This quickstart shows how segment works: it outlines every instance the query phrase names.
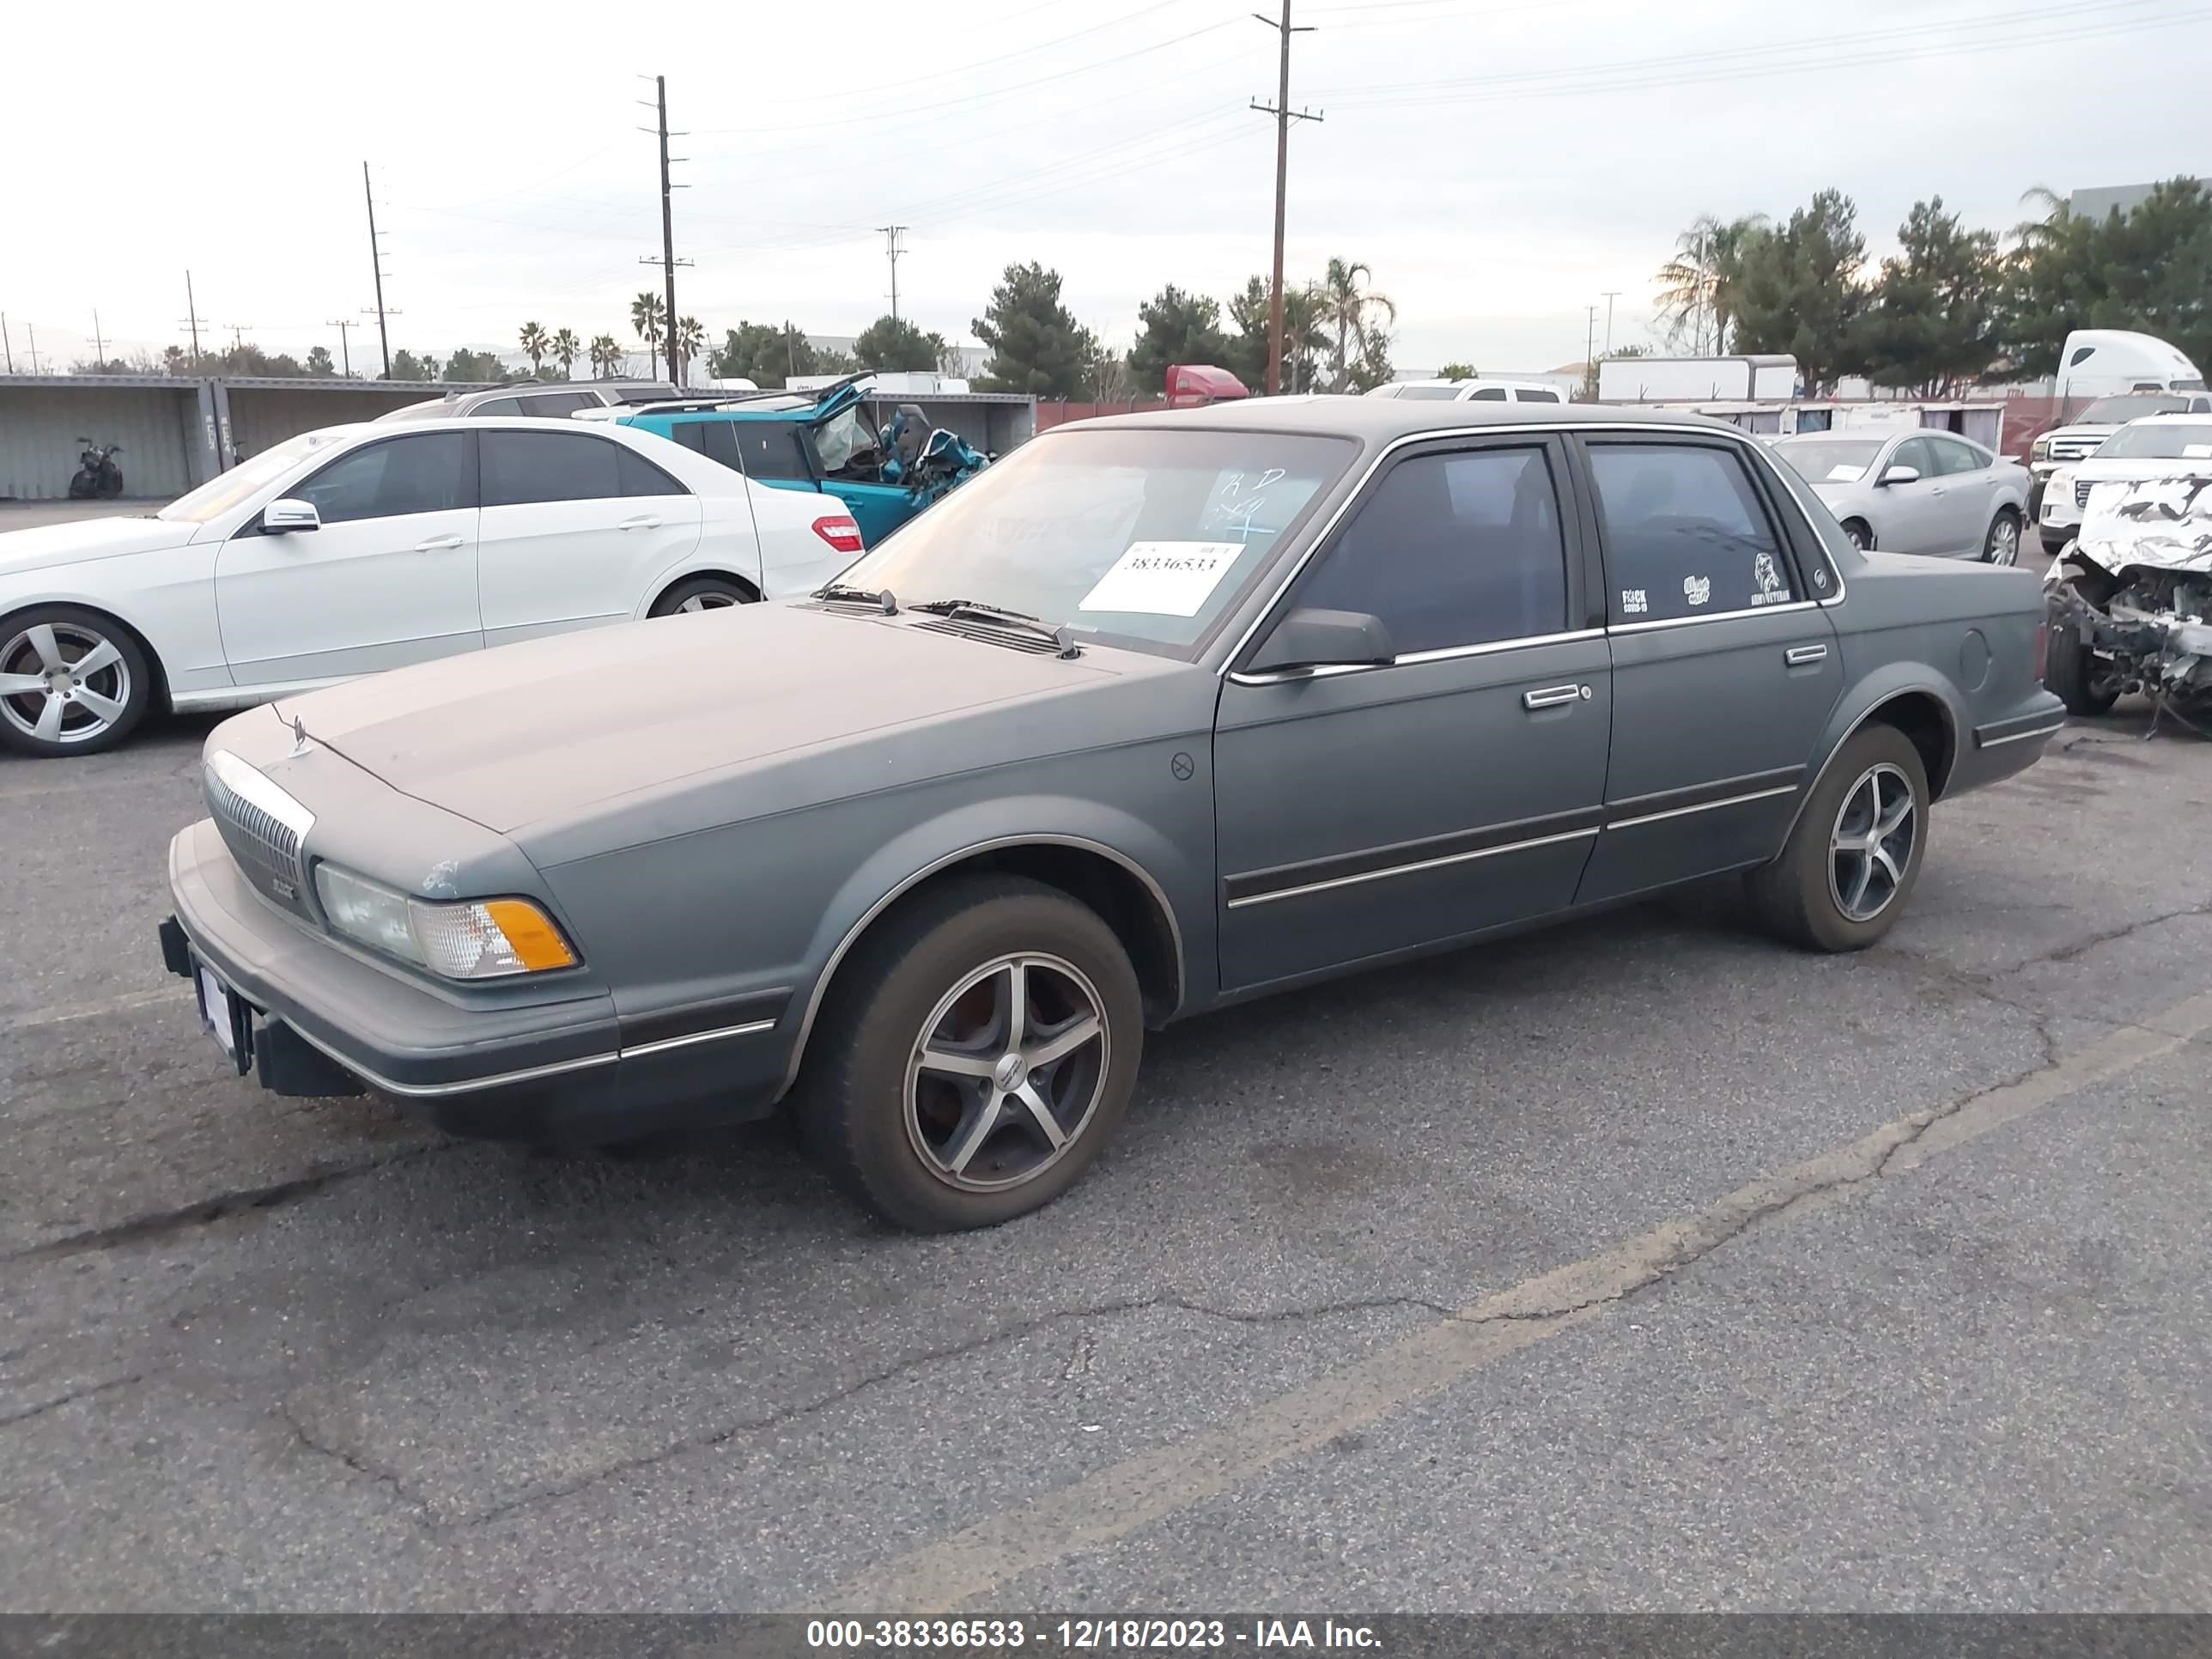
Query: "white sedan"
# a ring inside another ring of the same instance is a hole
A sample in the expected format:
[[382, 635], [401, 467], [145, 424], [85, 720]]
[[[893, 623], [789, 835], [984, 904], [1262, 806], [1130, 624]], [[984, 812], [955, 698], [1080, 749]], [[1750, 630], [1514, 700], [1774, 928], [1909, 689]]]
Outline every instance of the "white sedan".
[[857, 525], [825, 497], [769, 489], [657, 435], [611, 424], [564, 431], [543, 421], [507, 417], [426, 429], [377, 423], [335, 427], [298, 435], [252, 458], [149, 516], [92, 519], [0, 535], [0, 744], [40, 757], [88, 753], [119, 743], [152, 708], [222, 710], [361, 675], [558, 631], [806, 592], [829, 580], [861, 552]]

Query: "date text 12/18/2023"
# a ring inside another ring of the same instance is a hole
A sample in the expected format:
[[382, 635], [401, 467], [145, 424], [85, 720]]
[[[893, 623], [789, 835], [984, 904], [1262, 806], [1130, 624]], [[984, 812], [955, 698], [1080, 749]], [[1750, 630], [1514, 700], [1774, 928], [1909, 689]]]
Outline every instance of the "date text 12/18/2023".
[[1070, 1650], [1169, 1650], [1186, 1649], [1334, 1650], [1379, 1650], [1380, 1637], [1370, 1626], [1325, 1619], [1166, 1619], [1123, 1616], [1052, 1620], [993, 1618], [868, 1620], [854, 1618], [809, 1620], [806, 1628], [807, 1646], [816, 1650], [941, 1650], [974, 1653], [1011, 1652], [1030, 1647]]

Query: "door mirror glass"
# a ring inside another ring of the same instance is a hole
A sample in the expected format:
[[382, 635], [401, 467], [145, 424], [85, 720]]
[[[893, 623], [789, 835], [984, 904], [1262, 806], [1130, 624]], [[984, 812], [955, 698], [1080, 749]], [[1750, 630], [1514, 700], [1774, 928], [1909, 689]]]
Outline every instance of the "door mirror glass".
[[1893, 464], [1886, 470], [1878, 482], [1883, 486], [1905, 484], [1918, 482], [1922, 476], [1918, 469], [1908, 465]]
[[1380, 665], [1394, 661], [1396, 654], [1386, 626], [1373, 614], [1303, 606], [1290, 612], [1274, 629], [1248, 665], [1248, 672], [1263, 672], [1323, 666]]
[[283, 498], [269, 503], [260, 514], [260, 528], [266, 534], [284, 534], [317, 531], [322, 526], [319, 514], [314, 503], [295, 498]]

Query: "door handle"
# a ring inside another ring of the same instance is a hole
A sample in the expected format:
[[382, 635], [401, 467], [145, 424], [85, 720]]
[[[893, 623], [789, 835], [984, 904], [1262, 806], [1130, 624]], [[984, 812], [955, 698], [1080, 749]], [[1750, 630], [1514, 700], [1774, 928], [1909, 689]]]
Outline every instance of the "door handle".
[[663, 520], [657, 515], [648, 514], [638, 515], [623, 521], [619, 526], [625, 531], [659, 527]]
[[1827, 647], [1824, 643], [1789, 648], [1785, 653], [1785, 663], [1791, 667], [1807, 665], [1824, 660], [1827, 654]]
[[427, 538], [416, 544], [415, 550], [444, 550], [459, 548], [465, 544], [465, 538], [458, 534], [448, 534]]
[[1525, 709], [1533, 711], [1589, 699], [1592, 695], [1591, 688], [1585, 684], [1568, 684], [1523, 692], [1522, 699]]

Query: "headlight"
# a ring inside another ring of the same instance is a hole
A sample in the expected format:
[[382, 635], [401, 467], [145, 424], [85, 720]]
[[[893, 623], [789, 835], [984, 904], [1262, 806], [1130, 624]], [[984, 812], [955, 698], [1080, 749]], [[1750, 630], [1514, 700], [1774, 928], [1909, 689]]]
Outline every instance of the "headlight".
[[2050, 447], [2050, 438], [2046, 435], [2035, 438], [2031, 444], [2030, 457], [2032, 462], [2039, 462], [2047, 459]]
[[478, 980], [574, 967], [579, 960], [555, 924], [537, 905], [517, 898], [443, 903], [411, 897], [325, 862], [317, 866], [314, 882], [331, 929], [364, 945], [453, 980]]

